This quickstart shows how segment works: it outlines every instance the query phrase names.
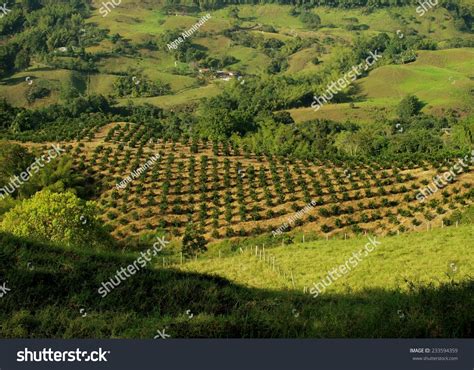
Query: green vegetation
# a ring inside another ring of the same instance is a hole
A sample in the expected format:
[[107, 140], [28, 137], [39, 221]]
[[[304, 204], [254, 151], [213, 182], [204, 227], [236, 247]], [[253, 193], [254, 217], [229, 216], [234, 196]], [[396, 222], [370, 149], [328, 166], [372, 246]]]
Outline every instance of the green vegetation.
[[[26, 338], [153, 338], [157, 329], [165, 328], [173, 338], [196, 337], [247, 338], [310, 337], [314, 338], [367, 337], [427, 337], [444, 338], [473, 336], [470, 322], [473, 309], [472, 283], [461, 278], [473, 267], [472, 254], [457, 250], [460, 240], [472, 240], [472, 229], [436, 231], [435, 240], [441, 244], [431, 244], [431, 234], [414, 234], [401, 239], [383, 238], [380, 248], [331, 290], [315, 299], [299, 290], [275, 290], [279, 278], [255, 258], [235, 256], [223, 258], [220, 263], [223, 269], [218, 272], [233, 277], [234, 282], [219, 277], [193, 272], [183, 272], [175, 269], [147, 268], [125, 281], [103, 299], [97, 292], [102, 283], [115, 275], [117, 269], [133, 262], [134, 255], [107, 252], [91, 254], [86, 248], [63, 249], [59, 247], [33, 243], [0, 233], [1, 251], [0, 267], [11, 291], [2, 300], [0, 333], [3, 338], [19, 337]], [[362, 240], [357, 240], [344, 247], [341, 242], [330, 242], [320, 251], [322, 244], [311, 244], [270, 251], [299, 264], [304, 256], [318, 263], [307, 272], [306, 281], [311, 282], [330, 267], [342, 261], [346, 254], [359, 249]], [[211, 261], [211, 268], [205, 268], [206, 259], [184, 265], [187, 270], [209, 271], [218, 264]], [[461, 272], [450, 279], [445, 275], [450, 261], [443, 258], [456, 258]], [[430, 262], [420, 266], [420, 251], [439, 253], [439, 260], [425, 256]], [[416, 277], [421, 270], [424, 277], [430, 277], [433, 284], [417, 282]], [[390, 253], [397, 263], [390, 266], [383, 253]], [[191, 321], [184, 311], [189, 309], [195, 315]], [[88, 315], [86, 320], [79, 314], [82, 307]], [[382, 273], [387, 267], [397, 275]], [[371, 286], [361, 289], [368, 279]], [[412, 250], [408, 246], [417, 245], [419, 250]], [[259, 290], [242, 284], [259, 286]]]
[[100, 244], [105, 244], [106, 234], [98, 222], [98, 211], [91, 202], [84, 202], [71, 193], [54, 193], [47, 190], [36, 193], [31, 199], [26, 200], [5, 214], [0, 225], [1, 230], [6, 231], [18, 237], [25, 237], [44, 242], [48, 241], [67, 246], [96, 246]]
[[182, 251], [184, 255], [189, 256], [195, 256], [199, 253], [203, 252], [207, 250], [206, 245], [206, 240], [202, 236], [199, 230], [197, 230], [195, 226], [190, 223], [186, 228], [183, 236], [182, 245]]
[[[67, 190], [72, 192], [83, 198], [90, 198], [94, 193], [94, 188], [95, 184], [73, 170], [71, 157], [66, 154], [59, 158], [51, 160], [49, 163], [42, 161], [38, 163], [36, 159], [40, 157], [40, 151], [36, 150], [31, 151], [19, 145], [5, 142], [0, 142], [0, 163], [2, 170], [0, 173], [0, 185], [3, 187], [14, 179], [14, 175], [18, 176], [28, 168], [31, 170], [29, 179], [9, 195], [14, 198], [25, 199], [44, 189], [59, 192]], [[59, 150], [66, 150], [59, 145]]]
[[415, 116], [419, 114], [421, 110], [423, 105], [417, 97], [412, 95], [409, 95], [403, 99], [400, 103], [398, 107], [398, 113], [401, 118], [409, 118]]
[[169, 85], [161, 85], [155, 82], [151, 82], [145, 79], [141, 76], [137, 74], [139, 76], [125, 76], [115, 81], [114, 88], [116, 91], [118, 97], [146, 97], [163, 95], [169, 92]]
[[[455, 278], [459, 281], [472, 279], [470, 274], [474, 266], [474, 259], [471, 252], [473, 247], [471, 241], [473, 234], [472, 224], [467, 223], [461, 226], [407, 234], [391, 237], [375, 237], [380, 244], [351, 271], [333, 283], [317, 299], [333, 294], [362, 293], [366, 290], [378, 289], [407, 292], [414, 286], [430, 286], [437, 287], [452, 280], [449, 263], [456, 261], [457, 266]], [[184, 271], [222, 276], [236, 283], [255, 288], [281, 290], [297, 290], [302, 292], [306, 286], [308, 295], [312, 285], [324, 279], [328, 271], [342, 264], [356, 252], [363, 249], [365, 244], [369, 241], [368, 237], [362, 236], [348, 240], [320, 240], [312, 242], [288, 244], [272, 247], [267, 242], [265, 250], [266, 258], [270, 257], [270, 263], [266, 263], [255, 254], [255, 246], [250, 245], [243, 254], [234, 252], [222, 259], [216, 258], [215, 251], [221, 247], [223, 256], [229, 247], [216, 245], [213, 251], [215, 256], [210, 260], [205, 258], [185, 264]], [[272, 263], [273, 256], [278, 266], [288, 274], [293, 273], [294, 287], [290, 277], [285, 278], [273, 270]], [[259, 253], [263, 245], [259, 244]]]
[[[418, 0], [321, 0], [304, 4], [293, 1], [263, 2], [226, 0], [193, 2], [123, 1], [105, 16], [91, 0], [24, 0], [8, 5], [11, 11], [0, 19], [0, 188], [4, 188], [56, 144], [67, 152], [45, 165], [0, 202], [0, 284], [7, 281], [9, 290], [0, 304], [0, 337], [125, 338], [152, 338], [163, 327], [173, 337], [247, 338], [472, 337], [473, 289], [473, 175], [474, 115], [472, 100], [474, 93], [474, 8], [470, 0], [442, 0], [424, 16], [417, 14]], [[353, 269], [314, 298], [308, 292], [318, 282], [367, 243], [367, 234], [379, 236], [381, 244]], [[98, 289], [121, 269], [137, 260], [138, 254], [152, 247], [158, 235], [171, 241], [137, 273], [101, 299]], [[454, 168], [461, 168], [450, 181], [419, 202], [417, 195]], [[366, 64], [375, 52], [381, 59], [346, 82], [348, 72]], [[191, 34], [182, 35], [207, 13], [211, 17]], [[325, 94], [327, 102], [315, 111], [313, 102]], [[132, 180], [124, 187], [116, 187], [125, 179]], [[151, 156], [157, 160], [144, 167]], [[87, 321], [79, 314], [86, 309]]]

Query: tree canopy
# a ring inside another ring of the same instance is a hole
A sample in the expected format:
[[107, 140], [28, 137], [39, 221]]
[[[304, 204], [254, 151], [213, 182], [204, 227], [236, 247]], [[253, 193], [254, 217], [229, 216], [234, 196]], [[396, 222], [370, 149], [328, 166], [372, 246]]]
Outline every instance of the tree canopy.
[[106, 232], [98, 218], [99, 212], [94, 203], [83, 201], [71, 192], [55, 193], [48, 190], [44, 190], [35, 194], [32, 198], [25, 200], [5, 214], [0, 228], [4, 231], [19, 237], [23, 237], [43, 242], [51, 242], [67, 246], [88, 246], [97, 247], [105, 245], [109, 239]]

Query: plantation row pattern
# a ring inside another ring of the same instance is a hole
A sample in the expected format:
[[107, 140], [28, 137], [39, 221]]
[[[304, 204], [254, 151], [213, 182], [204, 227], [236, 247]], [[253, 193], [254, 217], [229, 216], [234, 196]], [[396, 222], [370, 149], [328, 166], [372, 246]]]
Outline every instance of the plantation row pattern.
[[[189, 222], [195, 222], [207, 237], [217, 239], [226, 237], [259, 235], [277, 230], [289, 218], [309, 204], [315, 205], [309, 211], [296, 220], [285, 232], [295, 227], [318, 232], [323, 235], [336, 233], [355, 234], [373, 231], [390, 233], [396, 226], [401, 231], [447, 216], [455, 210], [470, 204], [473, 198], [472, 173], [467, 171], [450, 184], [422, 203], [416, 200], [417, 191], [431, 182], [432, 177], [449, 169], [455, 160], [439, 163], [409, 163], [402, 166], [389, 163], [352, 163], [323, 160], [310, 161], [258, 155], [228, 143], [204, 141], [186, 137], [172, 140], [160, 138], [158, 133], [149, 128], [127, 123], [114, 124], [101, 138], [91, 138], [79, 143], [70, 143], [68, 147], [72, 154], [75, 168], [98, 183], [100, 196], [98, 200], [104, 211], [104, 221], [109, 224], [118, 238], [132, 237], [161, 228], [172, 234], [180, 236]], [[158, 153], [158, 160], [123, 189], [117, 189], [116, 185]]]

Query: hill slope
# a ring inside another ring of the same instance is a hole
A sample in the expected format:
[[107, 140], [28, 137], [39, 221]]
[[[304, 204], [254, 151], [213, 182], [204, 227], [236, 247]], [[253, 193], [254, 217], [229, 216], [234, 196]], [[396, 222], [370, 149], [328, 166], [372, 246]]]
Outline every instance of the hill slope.
[[[472, 337], [473, 282], [466, 280], [466, 272], [472, 269], [473, 258], [472, 247], [472, 230], [466, 227], [458, 230], [436, 230], [438, 246], [432, 246], [430, 241], [433, 236], [424, 234], [382, 239], [380, 249], [361, 263], [347, 281], [354, 291], [327, 292], [316, 299], [296, 291], [273, 290], [267, 266], [250, 268], [256, 285], [261, 285], [260, 279], [267, 283], [267, 289], [258, 289], [235, 284], [223, 278], [172, 269], [145, 268], [122, 283], [104, 299], [96, 292], [100, 284], [115, 275], [117, 270], [133, 262], [133, 255], [117, 252], [103, 253], [81, 250], [69, 250], [30, 242], [1, 234], [0, 281], [6, 282], [10, 291], [2, 298], [0, 308], [0, 337], [92, 338], [152, 338], [159, 329], [174, 338], [185, 337], [463, 337]], [[311, 244], [309, 248], [297, 246], [272, 250], [279, 261], [313, 264], [320, 259], [313, 269], [319, 272], [334, 264], [340, 263], [346, 254], [359, 247], [363, 239], [345, 243], [333, 242]], [[382, 281], [388, 273], [377, 279], [378, 266], [386, 266], [393, 262], [392, 272], [402, 276], [402, 267], [413, 272], [418, 267], [423, 267], [424, 274], [437, 284], [410, 284], [408, 289], [396, 288], [392, 280], [384, 284], [371, 284], [368, 280]], [[219, 274], [230, 276], [229, 263], [243, 261], [247, 257], [236, 256], [217, 261], [206, 259], [186, 265], [186, 270], [220, 270]], [[446, 258], [459, 259], [459, 271], [449, 283], [441, 277]], [[432, 266], [418, 251], [438, 248], [438, 252], [431, 257]], [[240, 283], [249, 283], [249, 273], [232, 278]], [[419, 265], [410, 267], [416, 255], [421, 257]], [[409, 252], [408, 246], [420, 245], [416, 251]], [[382, 253], [386, 253], [392, 260], [384, 260]], [[296, 281], [300, 282], [302, 276], [296, 275]], [[362, 282], [368, 289], [360, 289]], [[438, 285], [437, 277], [444, 281]], [[311, 260], [303, 262], [311, 254]]]
[[356, 122], [367, 122], [379, 120], [383, 116], [390, 118], [396, 118], [396, 108], [401, 99], [408, 94], [413, 94], [417, 96], [426, 104], [423, 111], [428, 114], [440, 114], [447, 109], [456, 109], [465, 113], [472, 113], [472, 98], [469, 93], [474, 87], [472, 71], [474, 67], [474, 49], [469, 48], [432, 51], [418, 51], [418, 60], [412, 63], [401, 65], [386, 65], [375, 69], [365, 78], [361, 79], [354, 84], [358, 92], [359, 101], [355, 103], [356, 109], [350, 107], [350, 103], [328, 104], [317, 112], [310, 108], [302, 108], [290, 110], [292, 117], [299, 122], [319, 118], [324, 118], [342, 121], [349, 119]]
[[[305, 287], [308, 289], [326, 276], [328, 271], [341, 265], [356, 252], [361, 251], [371, 238], [377, 242], [374, 250], [364, 258], [346, 275], [337, 280], [327, 289], [327, 293], [344, 293], [359, 292], [369, 289], [399, 289], [407, 291], [411, 283], [427, 285], [450, 281], [453, 277], [457, 280], [468, 279], [474, 268], [474, 229], [471, 224], [456, 228], [434, 229], [428, 232], [412, 233], [391, 237], [359, 237], [347, 240], [324, 240], [286, 245], [274, 248], [265, 247], [265, 258], [261, 257], [262, 245], [258, 245], [258, 255], [256, 256], [255, 247], [244, 249], [243, 253], [237, 253], [229, 257], [198, 260], [185, 264], [185, 271], [219, 275], [249, 287], [277, 289], [293, 289], [291, 273], [297, 290], [303, 291]], [[278, 266], [288, 277], [275, 271]], [[275, 270], [273, 268], [273, 257], [275, 257]]]

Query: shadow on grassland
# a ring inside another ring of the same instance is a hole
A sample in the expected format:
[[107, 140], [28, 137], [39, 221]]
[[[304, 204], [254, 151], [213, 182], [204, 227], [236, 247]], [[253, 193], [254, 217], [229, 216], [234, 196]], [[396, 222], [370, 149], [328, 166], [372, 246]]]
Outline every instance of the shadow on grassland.
[[234, 284], [223, 278], [166, 269], [144, 269], [124, 282], [103, 299], [97, 291], [102, 282], [110, 279], [120, 267], [125, 267], [134, 260], [115, 253], [99, 253], [76, 249], [67, 249], [31, 242], [0, 233], [0, 287], [4, 281], [10, 290], [0, 300], [0, 337], [41, 338], [153, 338], [159, 329], [174, 338], [196, 337], [219, 338], [268, 338], [272, 337], [317, 338], [344, 337], [473, 337], [474, 285], [473, 281], [460, 283], [452, 282], [436, 288], [432, 286], [413, 288], [408, 292], [373, 289], [357, 294], [324, 295], [315, 299], [301, 293], [253, 289]]

